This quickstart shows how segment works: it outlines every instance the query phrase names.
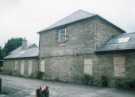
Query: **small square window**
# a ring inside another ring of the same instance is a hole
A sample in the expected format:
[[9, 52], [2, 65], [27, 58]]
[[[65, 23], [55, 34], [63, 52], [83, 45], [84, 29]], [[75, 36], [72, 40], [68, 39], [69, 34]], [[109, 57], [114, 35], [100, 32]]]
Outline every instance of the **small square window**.
[[68, 39], [67, 36], [67, 29], [65, 28], [61, 28], [63, 29], [59, 29], [57, 32], [57, 41], [60, 42], [64, 42]]

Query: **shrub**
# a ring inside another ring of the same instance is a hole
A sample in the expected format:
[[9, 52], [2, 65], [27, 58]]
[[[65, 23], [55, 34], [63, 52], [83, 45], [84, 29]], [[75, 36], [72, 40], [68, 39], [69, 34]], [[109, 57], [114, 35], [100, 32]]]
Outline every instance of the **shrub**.
[[58, 81], [59, 83], [60, 80], [57, 76], [54, 80], [54, 81]]
[[135, 80], [129, 80], [127, 81], [126, 82], [126, 83], [128, 87], [128, 89], [135, 89]]
[[85, 74], [84, 77], [84, 83], [88, 85], [89, 83], [89, 85], [93, 85], [93, 79], [95, 79], [91, 76], [87, 74]]
[[106, 87], [108, 86], [108, 78], [105, 76], [101, 76], [101, 86]]
[[135, 89], [135, 79], [131, 79], [121, 78], [115, 78], [115, 87], [119, 88], [128, 89]]
[[37, 78], [40, 79], [44, 78], [43, 77], [43, 72], [38, 72], [37, 74]]

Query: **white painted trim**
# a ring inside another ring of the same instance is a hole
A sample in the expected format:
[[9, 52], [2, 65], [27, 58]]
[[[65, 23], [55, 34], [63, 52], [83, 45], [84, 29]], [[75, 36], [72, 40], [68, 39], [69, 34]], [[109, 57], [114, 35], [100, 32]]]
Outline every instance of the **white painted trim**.
[[84, 74], [93, 75], [93, 63], [92, 59], [84, 59]]
[[113, 57], [114, 71], [114, 76], [119, 77], [124, 77], [125, 75], [125, 65], [126, 61], [125, 63], [126, 60], [124, 56], [115, 56]]
[[40, 70], [41, 72], [45, 72], [45, 60], [41, 60], [40, 63]]
[[16, 71], [18, 68], [18, 61], [15, 61], [14, 64], [14, 70]]
[[28, 63], [28, 75], [31, 76], [33, 68], [33, 64], [32, 60], [29, 60]]
[[20, 71], [21, 75], [24, 75], [24, 60], [22, 60], [20, 66]]

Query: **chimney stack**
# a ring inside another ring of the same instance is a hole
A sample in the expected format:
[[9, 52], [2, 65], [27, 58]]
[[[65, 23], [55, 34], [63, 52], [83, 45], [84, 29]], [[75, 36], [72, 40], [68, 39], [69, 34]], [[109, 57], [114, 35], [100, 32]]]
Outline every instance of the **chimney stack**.
[[27, 40], [25, 38], [22, 42], [22, 46], [24, 50], [25, 49], [27, 48]]

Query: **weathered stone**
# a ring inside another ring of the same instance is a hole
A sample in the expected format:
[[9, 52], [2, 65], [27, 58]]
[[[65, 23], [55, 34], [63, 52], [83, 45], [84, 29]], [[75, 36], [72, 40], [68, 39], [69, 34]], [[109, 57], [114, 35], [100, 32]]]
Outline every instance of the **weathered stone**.
[[[21, 59], [9, 60], [5, 60], [4, 63], [4, 72], [8, 74], [19, 76], [30, 77], [36, 77], [38, 70], [38, 59], [33, 59], [27, 58], [29, 59]], [[30, 60], [32, 63], [32, 67], [29, 67], [30, 63], [29, 65]], [[23, 67], [21, 66], [23, 63]], [[17, 64], [14, 63], [17, 62]], [[30, 70], [31, 69], [33, 70]]]
[[93, 71], [92, 76], [94, 76], [95, 80], [100, 81], [101, 77], [102, 76], [106, 76], [110, 79], [113, 75], [113, 68], [112, 55], [96, 55], [94, 52], [97, 48], [102, 46], [104, 44], [112, 37], [118, 35], [122, 33], [123, 32], [119, 30], [107, 23], [103, 20], [99, 18], [91, 18], [93, 19], [88, 19], [74, 23], [70, 24], [64, 27], [67, 29], [68, 39], [66, 42], [62, 43], [58, 43], [56, 39], [57, 35], [57, 28], [44, 32], [40, 33], [40, 59], [44, 59], [46, 63], [45, 64], [45, 74], [44, 78], [46, 79], [66, 81], [82, 81], [84, 74], [84, 60], [87, 59], [92, 59], [93, 63]]

